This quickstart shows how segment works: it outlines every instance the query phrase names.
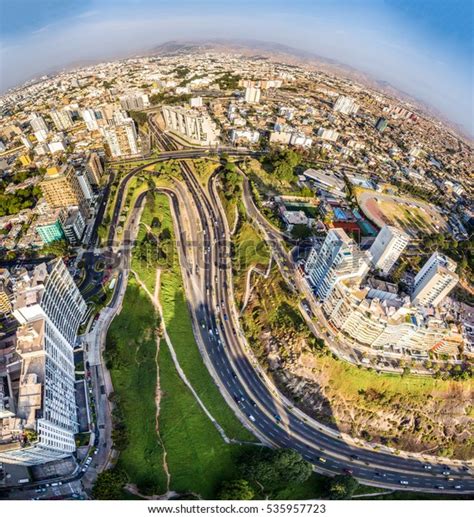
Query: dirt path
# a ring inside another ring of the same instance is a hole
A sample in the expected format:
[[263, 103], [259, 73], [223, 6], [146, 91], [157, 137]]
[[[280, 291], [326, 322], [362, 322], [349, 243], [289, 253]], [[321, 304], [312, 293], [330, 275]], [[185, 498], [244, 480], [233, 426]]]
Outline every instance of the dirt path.
[[[155, 399], [156, 410], [155, 417], [155, 430], [159, 441], [163, 451], [163, 469], [165, 473], [167, 481], [166, 484], [166, 495], [170, 493], [171, 476], [167, 462], [167, 452], [159, 430], [159, 421], [161, 394], [159, 360], [159, 355], [161, 336], [161, 321], [160, 323], [160, 328], [155, 331], [156, 350], [155, 355], [156, 374]], [[152, 300], [155, 312], [161, 316], [157, 308], [156, 300], [158, 299], [160, 276], [161, 270], [157, 269], [156, 274], [154, 294], [152, 295], [148, 289], [141, 280], [136, 272], [131, 270], [140, 286], [148, 295]], [[139, 490], [135, 487], [136, 492], [129, 489], [130, 492], [143, 497], [138, 491]], [[162, 496], [153, 496], [150, 498], [169, 498]], [[131, 487], [135, 485], [130, 485]]]

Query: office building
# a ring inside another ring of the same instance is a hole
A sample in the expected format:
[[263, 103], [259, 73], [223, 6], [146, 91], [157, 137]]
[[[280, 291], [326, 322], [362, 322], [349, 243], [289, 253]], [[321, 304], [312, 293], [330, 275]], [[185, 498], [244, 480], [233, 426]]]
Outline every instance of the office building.
[[340, 95], [334, 104], [333, 109], [334, 111], [342, 113], [348, 115], [352, 114], [356, 114], [359, 108], [358, 104], [351, 98]]
[[104, 173], [104, 170], [100, 156], [96, 152], [92, 152], [89, 156], [86, 163], [86, 173], [88, 177], [90, 184], [96, 186], [100, 185], [102, 177]]
[[84, 202], [85, 198], [74, 169], [72, 165], [64, 165], [59, 171], [57, 167], [48, 169], [45, 176], [41, 182], [40, 186], [46, 201], [50, 208], [56, 208], [72, 206], [79, 206]]
[[14, 353], [5, 354], [6, 361], [0, 363], [0, 378], [2, 406], [9, 410], [0, 412], [0, 462], [17, 464], [27, 466], [36, 465], [68, 457], [76, 450], [74, 435], [78, 430], [75, 394], [75, 382], [73, 349], [79, 325], [86, 311], [86, 304], [62, 260], [56, 260], [36, 266], [32, 272], [24, 271], [19, 274], [14, 287], [13, 313], [19, 324], [16, 334], [16, 345]]
[[51, 118], [57, 130], [62, 131], [66, 130], [72, 127], [74, 124], [71, 111], [67, 109], [55, 110], [50, 111]]
[[245, 90], [245, 102], [249, 104], [258, 104], [260, 100], [261, 93], [261, 89], [253, 86], [247, 86]]
[[401, 230], [393, 226], [385, 225], [378, 234], [369, 251], [373, 267], [379, 270], [384, 274], [387, 275], [409, 242], [409, 238], [407, 234]]
[[104, 128], [104, 134], [110, 155], [114, 158], [139, 154], [138, 137], [135, 125], [132, 119], [114, 114], [115, 121], [111, 126]]
[[419, 304], [425, 306], [432, 306], [436, 307], [458, 283], [459, 277], [455, 272], [457, 265], [453, 260], [435, 251], [415, 277], [412, 299], [415, 304]]
[[386, 119], [382, 117], [379, 117], [375, 125], [376, 130], [382, 133], [387, 127], [388, 123]]
[[316, 294], [321, 300], [325, 300], [331, 293], [336, 285], [342, 281], [350, 285], [354, 284], [358, 285], [369, 270], [369, 261], [365, 252], [361, 251], [355, 242], [342, 229], [336, 228], [329, 231], [324, 242], [319, 249], [315, 247], [312, 249], [308, 257], [305, 268], [308, 278]]
[[201, 145], [215, 145], [218, 141], [218, 131], [216, 125], [208, 115], [204, 114], [200, 111], [171, 106], [163, 106], [162, 111], [165, 124], [167, 129], [175, 132], [183, 136], [191, 142]]

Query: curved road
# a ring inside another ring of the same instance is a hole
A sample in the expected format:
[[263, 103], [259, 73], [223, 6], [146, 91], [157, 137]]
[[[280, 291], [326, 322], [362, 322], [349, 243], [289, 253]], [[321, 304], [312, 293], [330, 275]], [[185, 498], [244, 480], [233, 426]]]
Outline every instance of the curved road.
[[[248, 348], [241, 333], [232, 297], [228, 230], [215, 192], [204, 190], [187, 164], [182, 163], [183, 177], [193, 198], [201, 222], [205, 265], [203, 299], [201, 304], [195, 307], [195, 315], [197, 336], [204, 345], [209, 359], [228, 400], [232, 397], [241, 417], [265, 442], [280, 447], [290, 447], [297, 450], [321, 472], [334, 474], [349, 471], [361, 481], [368, 484], [398, 489], [460, 493], [474, 493], [474, 480], [466, 465], [444, 466], [441, 460], [431, 464], [412, 458], [383, 451], [358, 447], [346, 440], [336, 431], [329, 430], [291, 406], [275, 388], [267, 383], [263, 374], [249, 357]], [[158, 138], [164, 147], [172, 148], [173, 143], [164, 135], [158, 133]]]

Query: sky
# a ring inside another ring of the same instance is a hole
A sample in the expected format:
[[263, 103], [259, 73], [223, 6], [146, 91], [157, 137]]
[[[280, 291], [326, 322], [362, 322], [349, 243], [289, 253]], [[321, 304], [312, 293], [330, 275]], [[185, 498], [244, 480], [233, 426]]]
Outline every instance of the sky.
[[179, 39], [236, 38], [277, 42], [333, 59], [370, 74], [376, 79], [383, 80], [431, 105], [474, 137], [474, 0], [171, 0], [0, 0], [0, 88], [2, 92], [34, 76], [85, 60], [114, 58], [144, 50], [169, 40]]

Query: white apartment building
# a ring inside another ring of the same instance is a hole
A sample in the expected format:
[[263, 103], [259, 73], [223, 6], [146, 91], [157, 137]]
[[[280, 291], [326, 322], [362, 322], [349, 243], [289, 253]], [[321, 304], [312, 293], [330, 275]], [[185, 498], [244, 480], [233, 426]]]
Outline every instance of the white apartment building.
[[189, 101], [191, 107], [194, 107], [199, 108], [203, 106], [203, 101], [202, 97], [192, 97]]
[[104, 136], [112, 157], [130, 156], [139, 154], [138, 136], [135, 125], [132, 119], [125, 117], [119, 122], [115, 121], [114, 125], [104, 128], [103, 131]]
[[413, 303], [425, 306], [432, 306], [436, 307], [458, 283], [459, 278], [455, 271], [457, 266], [455, 261], [435, 251], [416, 276], [412, 296]]
[[335, 130], [330, 129], [326, 129], [322, 127], [318, 129], [317, 136], [322, 139], [325, 140], [336, 142], [339, 136], [339, 133]]
[[40, 464], [67, 457], [76, 449], [74, 435], [78, 430], [76, 405], [73, 349], [79, 325], [86, 311], [86, 304], [62, 260], [56, 260], [38, 265], [32, 272], [20, 272], [14, 285], [13, 314], [20, 324], [17, 333], [16, 347], [6, 368], [0, 368], [0, 384], [8, 387], [9, 415], [0, 416], [0, 462], [28, 465]]
[[177, 106], [163, 106], [162, 112], [166, 127], [166, 129], [176, 132], [185, 137], [193, 143], [201, 145], [215, 145], [218, 141], [218, 136], [219, 132], [215, 124], [208, 115], [202, 113], [202, 112]]
[[261, 93], [261, 89], [253, 86], [247, 86], [245, 90], [245, 102], [249, 104], [258, 104], [260, 100]]
[[342, 113], [348, 115], [352, 114], [356, 114], [359, 108], [358, 104], [352, 98], [340, 95], [334, 104], [333, 109], [334, 111]]
[[369, 269], [369, 259], [365, 252], [361, 251], [357, 245], [342, 229], [336, 228], [329, 231], [321, 247], [318, 250], [315, 246], [311, 251], [306, 262], [305, 268], [309, 281], [313, 287], [316, 294], [321, 300], [325, 300], [331, 293], [337, 284], [343, 281], [349, 284], [359, 284]]
[[384, 274], [387, 275], [409, 242], [409, 236], [401, 230], [393, 226], [385, 225], [378, 234], [369, 251], [372, 261], [373, 267], [379, 270]]
[[31, 127], [34, 133], [35, 132], [45, 131], [47, 134], [49, 130], [47, 125], [42, 116], [35, 114], [34, 114], [30, 117], [29, 122]]
[[402, 299], [395, 294], [373, 289], [365, 288], [361, 289], [348, 287], [343, 283], [339, 283], [323, 303], [323, 309], [331, 325], [355, 342], [379, 350], [400, 353], [408, 352], [421, 356], [426, 356], [430, 351], [442, 353], [456, 354], [463, 343], [462, 335], [456, 329], [449, 326], [442, 319], [430, 314], [426, 314], [411, 305], [408, 299]]
[[119, 97], [120, 104], [122, 108], [128, 111], [135, 110], [142, 110], [147, 108], [150, 106], [149, 95], [138, 92], [139, 93], [133, 93]]
[[254, 143], [254, 144], [258, 142], [260, 137], [260, 133], [256, 130], [239, 130], [233, 129], [230, 134], [230, 138], [233, 143], [244, 140], [250, 143]]
[[72, 117], [71, 111], [67, 109], [63, 109], [59, 110], [53, 109], [50, 113], [51, 118], [55, 126], [59, 131], [63, 131], [71, 128], [74, 124]]
[[81, 115], [85, 123], [88, 130], [91, 131], [95, 131], [99, 129], [98, 119], [97, 118], [95, 110], [88, 108], [81, 111]]

